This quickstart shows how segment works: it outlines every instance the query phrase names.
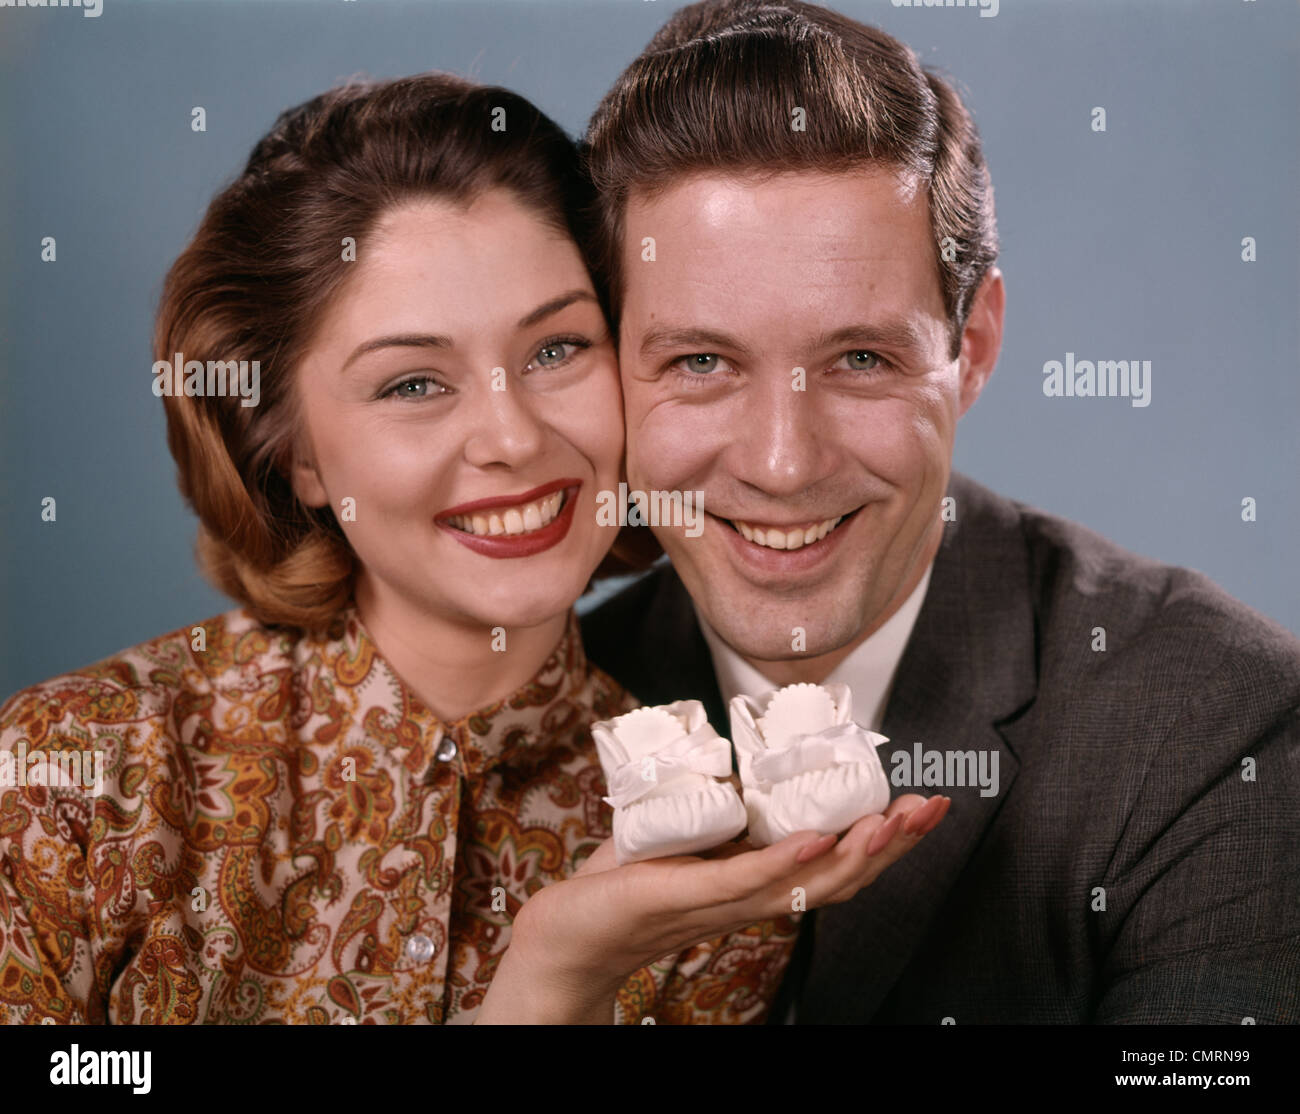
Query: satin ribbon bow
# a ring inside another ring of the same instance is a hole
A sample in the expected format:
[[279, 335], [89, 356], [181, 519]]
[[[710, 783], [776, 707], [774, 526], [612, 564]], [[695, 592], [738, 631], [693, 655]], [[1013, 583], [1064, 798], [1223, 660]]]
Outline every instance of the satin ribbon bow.
[[732, 773], [731, 743], [725, 738], [718, 736], [711, 726], [706, 723], [651, 756], [626, 763], [617, 770], [610, 781], [610, 795], [602, 799], [615, 808], [624, 808], [645, 796], [654, 789], [688, 774], [700, 774], [713, 777], [726, 777]]
[[838, 763], [878, 762], [875, 745], [888, 740], [883, 736], [866, 730], [852, 721], [826, 728], [816, 733], [795, 736], [788, 746], [766, 752], [753, 760], [751, 767], [752, 777], [758, 789], [764, 792], [770, 791], [773, 785], [802, 773], [824, 769]]

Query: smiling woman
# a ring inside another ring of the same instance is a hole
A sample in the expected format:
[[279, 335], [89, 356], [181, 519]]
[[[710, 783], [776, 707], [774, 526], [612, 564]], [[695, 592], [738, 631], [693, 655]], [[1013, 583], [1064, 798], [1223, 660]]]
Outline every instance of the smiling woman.
[[597, 498], [621, 481], [623, 429], [615, 349], [582, 253], [590, 193], [571, 140], [525, 100], [504, 90], [432, 74], [333, 90], [281, 115], [167, 275], [155, 332], [155, 360], [260, 367], [258, 401], [227, 390], [161, 392], [181, 488], [199, 518], [198, 556], [211, 579], [242, 606], [18, 693], [0, 709], [0, 752], [94, 751], [104, 762], [99, 793], [41, 780], [0, 789], [6, 823], [0, 843], [0, 1021], [469, 1023], [493, 996], [492, 1020], [588, 1018], [635, 1020], [748, 1022], [764, 1015], [795, 936], [793, 920], [757, 923], [638, 970], [636, 965], [674, 950], [660, 931], [639, 959], [582, 981], [597, 997], [550, 1009], [542, 953], [512, 948], [531, 897], [573, 876], [612, 829], [591, 723], [627, 712], [636, 702], [586, 659], [572, 608], [619, 532], [597, 519]]
[[[380, 215], [361, 237], [353, 273], [303, 352], [298, 374], [296, 435], [287, 467], [298, 503], [324, 514], [352, 498], [357, 512], [338, 521], [356, 561], [355, 596], [361, 616], [398, 670], [430, 707], [448, 716], [462, 715], [526, 682], [563, 633], [566, 613], [613, 542], [615, 532], [596, 523], [595, 494], [617, 484], [623, 442], [617, 369], [610, 335], [573, 237], [546, 225], [508, 189], [492, 186], [465, 203], [433, 196], [406, 199]], [[507, 630], [507, 654], [496, 653], [482, 631]], [[472, 674], [436, 668], [452, 661], [476, 666]]]

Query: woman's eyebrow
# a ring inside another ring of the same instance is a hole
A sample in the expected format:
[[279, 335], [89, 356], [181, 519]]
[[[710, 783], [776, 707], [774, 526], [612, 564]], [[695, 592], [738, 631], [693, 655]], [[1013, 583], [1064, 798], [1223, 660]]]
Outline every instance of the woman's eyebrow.
[[527, 328], [558, 312], [573, 303], [582, 300], [597, 302], [595, 295], [591, 291], [580, 289], [574, 289], [544, 303], [523, 317], [517, 324], [516, 329]]
[[[454, 341], [449, 336], [438, 334], [410, 333], [377, 337], [363, 342], [347, 358], [341, 368], [342, 373], [360, 356], [387, 347], [411, 347], [444, 349], [454, 347]], [[575, 302], [584, 300], [596, 303], [597, 299], [590, 291], [575, 289], [547, 301], [525, 315], [517, 324], [516, 329], [527, 328], [562, 310]]]
[[341, 372], [346, 372], [349, 366], [362, 355], [387, 347], [413, 347], [442, 349], [453, 347], [454, 343], [451, 338], [443, 335], [412, 333], [377, 337], [362, 343], [352, 352], [342, 365]]

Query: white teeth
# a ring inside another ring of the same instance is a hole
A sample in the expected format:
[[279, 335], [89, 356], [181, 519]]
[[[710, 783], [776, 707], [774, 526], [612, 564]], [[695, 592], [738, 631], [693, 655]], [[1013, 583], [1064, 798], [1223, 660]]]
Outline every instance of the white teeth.
[[842, 521], [844, 516], [838, 516], [807, 527], [789, 529], [756, 527], [737, 520], [730, 520], [746, 540], [758, 545], [779, 550], [795, 550], [814, 543], [822, 539]]
[[449, 516], [446, 520], [449, 525], [464, 532], [482, 536], [515, 535], [536, 531], [551, 523], [557, 516], [563, 503], [564, 493], [560, 491], [530, 503], [502, 510], [464, 515]]

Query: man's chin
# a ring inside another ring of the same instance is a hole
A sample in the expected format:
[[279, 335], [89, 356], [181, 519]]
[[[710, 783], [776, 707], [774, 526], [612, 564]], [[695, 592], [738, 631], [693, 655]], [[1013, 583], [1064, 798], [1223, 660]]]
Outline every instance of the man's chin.
[[[830, 653], [850, 643], [859, 632], [842, 614], [831, 618], [812, 616], [809, 612], [792, 609], [782, 616], [762, 615], [763, 600], [745, 610], [743, 604], [729, 612], [725, 607], [719, 612], [720, 620], [715, 622], [706, 615], [706, 619], [724, 642], [742, 656], [753, 661], [778, 662], [805, 660]], [[747, 621], [747, 615], [757, 619], [762, 614], [760, 621]]]

